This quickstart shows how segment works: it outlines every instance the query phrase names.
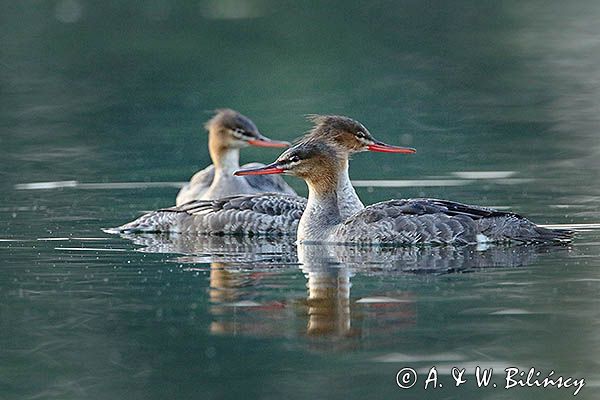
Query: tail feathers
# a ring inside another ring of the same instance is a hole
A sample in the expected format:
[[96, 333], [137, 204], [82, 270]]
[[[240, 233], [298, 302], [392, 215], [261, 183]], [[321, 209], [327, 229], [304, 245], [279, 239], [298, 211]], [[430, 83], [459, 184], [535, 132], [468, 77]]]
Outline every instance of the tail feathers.
[[133, 221], [118, 227], [106, 229], [104, 231], [111, 234], [120, 233], [148, 233], [173, 232], [178, 225], [176, 220], [183, 214], [166, 210], [158, 210], [143, 215]]
[[574, 231], [566, 229], [551, 229], [542, 227], [535, 224], [525, 218], [515, 215], [507, 215], [491, 218], [484, 218], [478, 221], [479, 231], [492, 241], [496, 241], [500, 242], [507, 241], [512, 241], [524, 243], [568, 243], [572, 241], [574, 235]]
[[563, 229], [550, 229], [538, 226], [528, 221], [528, 223], [522, 225], [516, 229], [507, 229], [503, 234], [504, 237], [509, 240], [524, 243], [535, 243], [539, 244], [544, 243], [570, 243], [572, 240], [574, 235], [574, 231]]
[[534, 231], [536, 235], [532, 235], [531, 242], [547, 242], [564, 243], [568, 243], [572, 241], [575, 234], [574, 230], [562, 229], [550, 229], [538, 226], [535, 226]]

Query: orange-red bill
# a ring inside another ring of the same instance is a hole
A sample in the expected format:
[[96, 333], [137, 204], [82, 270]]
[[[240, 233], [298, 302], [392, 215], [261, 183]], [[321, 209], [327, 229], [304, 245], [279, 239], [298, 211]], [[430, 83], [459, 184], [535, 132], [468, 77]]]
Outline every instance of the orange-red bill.
[[416, 153], [416, 149], [407, 147], [403, 147], [390, 145], [380, 142], [375, 142], [375, 143], [367, 146], [367, 150], [377, 152], [398, 153], [409, 154]]
[[264, 167], [251, 169], [242, 170], [234, 171], [234, 175], [238, 176], [249, 175], [258, 175], [279, 174], [284, 173], [284, 169], [272, 164]]
[[248, 143], [253, 146], [262, 147], [272, 147], [279, 148], [286, 147], [290, 146], [290, 143], [285, 141], [266, 140], [260, 139], [251, 139], [253, 140], [248, 140]]

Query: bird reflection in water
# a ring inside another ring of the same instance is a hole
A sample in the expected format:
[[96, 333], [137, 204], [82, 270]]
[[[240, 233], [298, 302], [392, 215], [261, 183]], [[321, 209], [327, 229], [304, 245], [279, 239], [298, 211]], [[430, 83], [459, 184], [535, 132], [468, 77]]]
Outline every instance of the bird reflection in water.
[[302, 266], [303, 271], [308, 280], [307, 284], [308, 292], [306, 303], [306, 315], [308, 316], [307, 331], [308, 335], [338, 335], [343, 336], [352, 335], [350, 290], [351, 286], [350, 280], [351, 274], [348, 268], [323, 265], [315, 268]]
[[234, 265], [220, 262], [211, 262], [210, 267], [210, 284], [208, 292], [210, 302], [209, 311], [214, 318], [209, 329], [212, 334], [240, 334], [258, 336], [277, 336], [282, 333], [278, 322], [286, 318], [281, 313], [286, 308], [286, 302], [277, 300], [264, 303], [259, 303], [251, 299], [254, 293], [252, 289], [260, 287], [263, 279], [274, 273], [265, 271], [261, 272], [254, 272], [242, 271]]
[[[371, 328], [375, 327], [383, 329], [393, 326], [395, 330], [404, 328], [414, 324], [415, 306], [410, 294], [402, 294], [395, 292], [394, 297], [374, 295], [358, 299], [351, 299], [351, 279], [357, 270], [338, 255], [339, 246], [312, 244], [298, 244], [298, 257], [301, 264], [301, 268], [307, 280], [307, 287], [308, 291], [305, 314], [308, 318], [306, 331], [307, 335], [320, 336], [329, 336], [364, 337], [362, 326], [364, 322]], [[373, 317], [377, 318], [382, 324], [370, 324]], [[369, 329], [369, 334], [382, 334], [380, 331]]]
[[[209, 310], [214, 319], [210, 325], [210, 333], [218, 335], [243, 335], [259, 337], [284, 337], [303, 336], [329, 338], [346, 338], [351, 341], [332, 347], [337, 348], [353, 343], [351, 338], [393, 340], [394, 333], [415, 325], [418, 298], [413, 294], [396, 290], [367, 292], [361, 287], [360, 296], [351, 296], [352, 280], [361, 277], [382, 277], [401, 274], [440, 274], [475, 271], [487, 268], [512, 268], [532, 264], [542, 253], [570, 250], [564, 246], [494, 246], [484, 249], [475, 246], [411, 247], [360, 247], [314, 244], [295, 244], [278, 239], [237, 237], [231, 236], [133, 235], [127, 237], [142, 247], [139, 251], [181, 254], [173, 260], [188, 266], [189, 270], [207, 269], [199, 264], [210, 263]], [[299, 289], [296, 279], [299, 267], [306, 280], [306, 289]]]

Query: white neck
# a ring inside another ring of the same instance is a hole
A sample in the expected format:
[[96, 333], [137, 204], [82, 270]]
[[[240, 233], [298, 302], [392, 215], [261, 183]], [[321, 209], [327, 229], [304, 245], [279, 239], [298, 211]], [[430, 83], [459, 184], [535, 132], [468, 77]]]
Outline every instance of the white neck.
[[227, 148], [221, 150], [216, 156], [211, 153], [211, 158], [215, 167], [215, 181], [222, 178], [232, 178], [235, 171], [240, 169], [239, 160], [239, 148]]
[[348, 163], [346, 160], [346, 165], [339, 177], [337, 189], [338, 197], [338, 206], [341, 218], [345, 220], [364, 208], [364, 205], [356, 193], [350, 181], [348, 170]]
[[232, 174], [236, 171], [240, 169], [239, 160], [239, 148], [226, 146], [221, 140], [217, 131], [209, 131], [209, 152], [214, 165], [214, 169], [215, 173], [214, 178], [210, 186], [203, 196], [203, 198], [210, 199], [219, 198], [232, 193], [247, 193], [250, 189], [244, 177], [237, 177]]
[[330, 192], [325, 194], [317, 193], [309, 184], [309, 192], [308, 201], [304, 212], [299, 222], [297, 236], [298, 242], [310, 242], [314, 241], [319, 242], [327, 241], [330, 234], [335, 227], [343, 222], [339, 212], [338, 199], [336, 192]]
[[298, 229], [298, 242], [324, 241], [328, 241], [329, 236], [335, 228], [364, 207], [351, 184], [348, 173], [348, 163], [346, 159], [342, 169], [337, 176], [337, 184], [335, 190], [323, 190], [323, 188], [316, 186], [307, 181], [309, 192], [307, 206], [299, 222]]
[[208, 141], [209, 153], [215, 168], [215, 181], [220, 178], [227, 178], [232, 177], [233, 173], [239, 168], [239, 148], [235, 147], [229, 146], [224, 137], [224, 133], [219, 131], [218, 128], [211, 127], [209, 131], [209, 139]]

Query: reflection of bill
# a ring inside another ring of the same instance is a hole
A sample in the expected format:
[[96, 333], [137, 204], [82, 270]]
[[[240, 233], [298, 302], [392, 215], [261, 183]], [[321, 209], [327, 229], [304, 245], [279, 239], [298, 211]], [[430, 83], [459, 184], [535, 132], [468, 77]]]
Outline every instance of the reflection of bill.
[[352, 299], [350, 293], [352, 272], [348, 267], [327, 265], [313, 266], [302, 265], [302, 271], [307, 279], [305, 299], [298, 298], [258, 301], [260, 286], [268, 283], [269, 279], [274, 278], [276, 273], [264, 271], [254, 273], [231, 268], [223, 263], [211, 263], [209, 296], [211, 303], [209, 310], [213, 318], [209, 329], [212, 334], [244, 335], [266, 337], [288, 337], [298, 335], [333, 337], [364, 337], [366, 333], [370, 335], [381, 335], [391, 330], [397, 331], [413, 324], [415, 320], [414, 303], [409, 295], [398, 295], [394, 298], [383, 296], [374, 296]]
[[273, 272], [255, 272], [241, 271], [236, 268], [232, 268], [226, 263], [211, 263], [209, 295], [210, 302], [209, 311], [213, 318], [209, 328], [211, 333], [217, 335], [229, 334], [234, 335], [240, 334], [244, 335], [269, 337], [282, 335], [286, 332], [281, 322], [286, 319], [286, 301], [275, 301], [260, 303], [253, 300], [256, 293], [255, 289], [261, 286], [263, 279], [273, 275]]
[[328, 247], [309, 247], [299, 246], [298, 250], [302, 271], [307, 280], [304, 300], [297, 296], [287, 299], [256, 301], [265, 296], [258, 293], [262, 285], [269, 287], [269, 280], [282, 273], [281, 267], [275, 272], [258, 267], [256, 271], [240, 270], [237, 263], [211, 263], [209, 296], [211, 301], [210, 312], [213, 318], [210, 328], [211, 333], [216, 334], [246, 335], [268, 337], [276, 336], [287, 337], [299, 334], [314, 337], [338, 337], [355, 338], [383, 334], [391, 330], [398, 330], [415, 323], [414, 302], [409, 295], [396, 293], [394, 298], [384, 295], [376, 295], [352, 299], [351, 294], [351, 279], [354, 274], [353, 269], [338, 263]]
[[[494, 267], [515, 267], [528, 264], [537, 259], [539, 254], [549, 251], [566, 251], [565, 247], [516, 246], [506, 247], [492, 246], [486, 249], [474, 247], [365, 247], [311, 244], [296, 245], [276, 238], [258, 238], [170, 235], [131, 235], [130, 239], [144, 247], [139, 251], [181, 254], [175, 260], [180, 263], [210, 263], [209, 311], [213, 318], [210, 328], [211, 334], [242, 335], [266, 337], [292, 337], [299, 334], [313, 337], [378, 338], [372, 342], [380, 345], [399, 336], [394, 334], [416, 323], [416, 307], [414, 295], [395, 291], [388, 293], [362, 290], [359, 297], [351, 298], [351, 279], [358, 279], [354, 275], [385, 276], [407, 273], [447, 273]], [[297, 276], [298, 263], [306, 279], [306, 291], [298, 289], [293, 277]], [[285, 290], [271, 290], [274, 285]], [[281, 298], [281, 293], [285, 293], [287, 297]]]
[[[351, 299], [351, 279], [355, 274], [358, 265], [352, 265], [347, 257], [340, 257], [340, 251], [344, 246], [338, 246], [307, 244], [299, 244], [298, 249], [298, 256], [301, 263], [301, 268], [307, 279], [308, 296], [307, 301], [307, 314], [308, 318], [307, 333], [313, 335], [355, 336], [359, 337], [383, 335], [387, 332], [403, 329], [414, 324], [415, 320], [415, 305], [411, 294], [396, 292], [391, 296], [379, 293], [369, 293], [366, 297]], [[352, 249], [349, 254], [355, 254], [356, 249]]]
[[307, 285], [308, 290], [307, 307], [307, 334], [312, 335], [356, 336], [361, 337], [367, 335], [381, 335], [389, 331], [396, 331], [415, 324], [415, 303], [411, 294], [403, 293], [394, 293], [394, 297], [382, 295], [371, 295], [357, 299], [351, 299], [350, 293], [351, 285], [350, 279], [353, 274], [348, 267], [329, 267], [311, 268], [304, 265], [302, 268], [308, 280]]

